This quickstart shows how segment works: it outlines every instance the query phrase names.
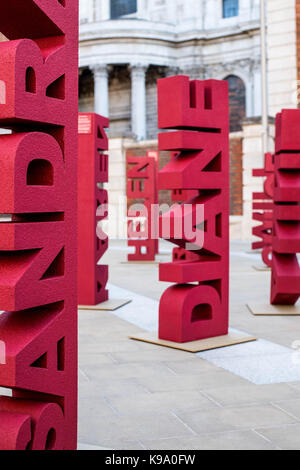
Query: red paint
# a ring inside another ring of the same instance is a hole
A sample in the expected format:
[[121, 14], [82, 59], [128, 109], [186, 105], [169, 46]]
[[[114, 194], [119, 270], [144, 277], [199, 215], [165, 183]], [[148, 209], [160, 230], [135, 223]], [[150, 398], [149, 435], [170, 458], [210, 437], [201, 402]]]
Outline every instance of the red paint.
[[108, 181], [108, 155], [104, 153], [108, 148], [108, 140], [104, 129], [109, 127], [108, 119], [93, 113], [89, 114], [79, 114], [79, 145], [78, 168], [78, 301], [80, 305], [96, 305], [108, 300], [108, 291], [106, 287], [108, 280], [108, 266], [97, 264], [108, 249], [108, 238], [98, 224], [107, 217], [108, 194], [105, 189], [97, 187]]
[[[128, 246], [136, 248], [134, 254], [128, 254], [128, 261], [151, 261], [155, 260], [155, 256], [158, 252], [158, 239], [155, 235], [155, 229], [152, 229], [152, 213], [153, 205], [158, 203], [157, 166], [158, 168], [158, 152], [149, 151], [146, 156], [127, 156], [127, 198], [130, 200], [139, 200], [139, 204], [143, 204], [144, 207], [129, 208], [132, 213], [128, 212], [129, 221], [128, 224]], [[140, 222], [135, 219], [144, 219]]]
[[[272, 244], [273, 222], [273, 209], [274, 187], [274, 156], [270, 153], [265, 153], [265, 163], [263, 169], [253, 169], [253, 177], [261, 177], [265, 178], [264, 185], [264, 191], [261, 193], [253, 193], [253, 209], [255, 210], [253, 213], [253, 220], [261, 222], [261, 224], [254, 227], [252, 232], [254, 236], [262, 239], [253, 243], [252, 248], [253, 250], [262, 249], [262, 260], [267, 266], [271, 267], [272, 263]], [[259, 212], [256, 210], [262, 210]]]
[[10, 222], [0, 224], [0, 309], [7, 311], [0, 316], [0, 342], [5, 345], [6, 357], [0, 364], [0, 385], [12, 390], [13, 397], [0, 397], [0, 449], [13, 450], [76, 449], [77, 443], [77, 287], [76, 271], [77, 257], [76, 249], [77, 243], [76, 199], [77, 189], [77, 149], [78, 5], [77, 0], [60, 1], [44, 0], [12, 0], [1, 5], [0, 29], [10, 41], [0, 43], [0, 80], [1, 87], [0, 126], [16, 132], [11, 135], [0, 136], [0, 211], [11, 218]]
[[[227, 82], [214, 80], [202, 81], [191, 81], [185, 76], [177, 76], [164, 79], [158, 81], [158, 120], [160, 129], [173, 129], [173, 132], [159, 134], [159, 148], [163, 151], [168, 150], [176, 153], [168, 165], [159, 172], [159, 188], [180, 191], [189, 196], [190, 211], [198, 232], [205, 236], [203, 247], [198, 244], [190, 253], [191, 259], [160, 265], [160, 280], [176, 284], [167, 289], [161, 298], [159, 313], [159, 338], [180, 343], [228, 334], [229, 249], [229, 106]], [[184, 236], [176, 240], [171, 230], [170, 236], [165, 238], [184, 250], [189, 237]], [[182, 226], [185, 218], [179, 205], [173, 212], [175, 222]], [[204, 205], [204, 218], [197, 220], [196, 208], [198, 204]], [[161, 219], [161, 229], [163, 223], [171, 214], [165, 214]]]
[[294, 305], [298, 300], [300, 296], [300, 270], [299, 263], [297, 259], [297, 253], [300, 253], [300, 139], [299, 135], [300, 123], [300, 110], [284, 110], [276, 116], [276, 132], [275, 145], [276, 149], [275, 160], [274, 216], [272, 277], [271, 292], [271, 304]]

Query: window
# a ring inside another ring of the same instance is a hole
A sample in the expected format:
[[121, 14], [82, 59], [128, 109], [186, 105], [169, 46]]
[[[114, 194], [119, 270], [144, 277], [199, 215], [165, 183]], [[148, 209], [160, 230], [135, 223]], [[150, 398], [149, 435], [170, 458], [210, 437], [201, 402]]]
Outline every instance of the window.
[[238, 16], [239, 12], [239, 1], [237, 0], [223, 0], [223, 18], [228, 18]]
[[111, 0], [111, 19], [115, 19], [128, 15], [132, 14], [137, 12], [137, 0]]
[[234, 75], [230, 75], [224, 79], [229, 82], [229, 92], [230, 114], [230, 132], [237, 132], [242, 130], [242, 122], [246, 115], [246, 89], [243, 80], [238, 77]]

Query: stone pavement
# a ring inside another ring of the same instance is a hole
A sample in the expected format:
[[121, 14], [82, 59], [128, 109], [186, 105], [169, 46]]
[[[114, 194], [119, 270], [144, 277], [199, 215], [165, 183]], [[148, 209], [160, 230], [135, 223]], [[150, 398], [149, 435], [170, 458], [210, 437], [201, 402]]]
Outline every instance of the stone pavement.
[[[258, 255], [248, 253], [249, 244], [234, 242], [232, 246], [231, 265], [231, 300], [230, 323], [232, 327], [262, 338], [262, 342], [257, 342], [255, 356], [248, 350], [235, 349], [234, 360], [243, 364], [242, 372], [231, 373], [228, 369], [228, 359], [220, 366], [216, 358], [209, 356], [207, 361], [202, 356], [131, 341], [127, 336], [142, 331], [135, 320], [131, 323], [124, 319], [135, 305], [140, 305], [131, 315], [137, 317], [144, 315], [143, 306], [156, 305], [167, 284], [158, 282], [158, 266], [154, 264], [130, 265], [122, 263], [126, 260], [126, 242], [111, 242], [111, 248], [103, 261], [110, 263], [110, 279], [113, 284], [145, 298], [144, 305], [134, 302], [125, 310], [112, 313], [85, 311], [79, 311], [79, 440], [81, 449], [99, 447], [122, 450], [157, 449], [300, 449], [300, 361], [291, 348], [293, 343], [300, 339], [300, 317], [253, 317], [245, 306], [247, 302], [264, 302], [268, 299], [270, 273], [255, 271], [251, 266], [261, 264]], [[293, 375], [299, 371], [299, 380], [289, 382], [289, 375], [274, 377], [274, 366], [277, 356], [282, 357], [281, 349], [287, 358], [295, 357]], [[246, 368], [259, 369], [261, 363], [265, 366], [260, 370], [267, 375], [261, 385], [243, 377]], [[169, 261], [171, 245], [162, 242], [159, 260]], [[218, 350], [218, 360], [233, 356], [233, 348]], [[271, 362], [273, 374], [270, 380], [267, 376]], [[266, 354], [265, 343], [272, 352], [272, 356]], [[158, 312], [150, 312], [155, 318]]]

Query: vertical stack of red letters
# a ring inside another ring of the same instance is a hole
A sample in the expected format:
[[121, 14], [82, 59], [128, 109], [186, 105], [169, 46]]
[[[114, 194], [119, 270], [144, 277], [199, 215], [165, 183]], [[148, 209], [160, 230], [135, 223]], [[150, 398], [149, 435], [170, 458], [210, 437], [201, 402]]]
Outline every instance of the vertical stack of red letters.
[[127, 156], [127, 200], [137, 202], [128, 208], [128, 247], [135, 247], [135, 252], [128, 255], [128, 261], [153, 261], [158, 251], [158, 237], [156, 236], [155, 221], [152, 215], [157, 213], [155, 207], [158, 202], [157, 167], [158, 153], [154, 157], [154, 152], [149, 151], [146, 156]]
[[[228, 334], [229, 247], [229, 107], [227, 82], [211, 80], [205, 81], [190, 81], [185, 75], [158, 80], [158, 116], [159, 128], [174, 130], [159, 135], [159, 150], [176, 152], [170, 162], [159, 174], [159, 189], [197, 191], [197, 195], [188, 201], [186, 210], [178, 204], [171, 214], [166, 213], [161, 217], [160, 236], [195, 254], [197, 259], [170, 263], [160, 265], [160, 280], [176, 283], [165, 291], [160, 301], [159, 322], [159, 338], [180, 343]], [[163, 233], [166, 219], [171, 220], [169, 234]], [[192, 220], [193, 230], [192, 236], [186, 236], [189, 232], [186, 222]], [[175, 236], [174, 226], [181, 228], [182, 237]]]
[[297, 302], [300, 296], [300, 271], [299, 262], [297, 258], [297, 253], [300, 253], [300, 110], [283, 110], [276, 118], [275, 161], [274, 213], [273, 234], [271, 304], [293, 305]]
[[103, 183], [108, 182], [108, 155], [102, 152], [108, 150], [108, 140], [104, 129], [109, 126], [109, 120], [96, 114], [79, 114], [79, 146], [78, 169], [78, 301], [80, 305], [97, 305], [109, 299], [106, 287], [108, 280], [108, 266], [97, 264], [108, 248], [108, 238], [101, 228], [100, 222], [108, 217], [108, 196], [107, 191], [103, 189]]
[[270, 153], [265, 153], [265, 164], [263, 169], [253, 169], [253, 177], [262, 177], [266, 178], [264, 182], [264, 191], [261, 193], [253, 193], [253, 220], [256, 222], [261, 222], [261, 224], [254, 227], [252, 232], [254, 236], [262, 239], [253, 243], [251, 248], [254, 250], [262, 249], [262, 260], [267, 266], [271, 267], [272, 263], [272, 243], [273, 221], [273, 208], [274, 186], [274, 156]]
[[2, 218], [0, 225], [0, 309], [5, 311], [0, 317], [0, 340], [6, 355], [0, 363], [0, 386], [12, 390], [12, 397], [0, 397], [0, 449], [75, 449], [77, 444], [77, 294], [76, 264], [77, 226], [76, 220], [77, 150], [78, 0], [10, 0], [1, 4], [0, 30], [10, 41], [0, 43], [0, 126], [12, 130], [12, 134], [0, 136], [0, 211]]

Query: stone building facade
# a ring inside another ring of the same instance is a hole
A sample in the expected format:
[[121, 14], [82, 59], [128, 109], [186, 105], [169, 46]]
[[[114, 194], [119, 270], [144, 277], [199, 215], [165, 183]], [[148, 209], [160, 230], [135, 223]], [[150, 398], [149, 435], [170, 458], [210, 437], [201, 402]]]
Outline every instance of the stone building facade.
[[[126, 152], [131, 149], [143, 151], [157, 148], [157, 123], [156, 82], [158, 78], [180, 73], [199, 79], [215, 78], [228, 80], [230, 93], [231, 209], [232, 235], [237, 238], [247, 239], [251, 237], [251, 192], [259, 189], [259, 182], [252, 178], [252, 168], [263, 166], [260, 123], [262, 104], [261, 79], [260, 0], [80, 0], [80, 111], [94, 111], [110, 117], [110, 181], [109, 186], [111, 203], [117, 206], [126, 193]], [[300, 0], [265, 0], [267, 13], [268, 93], [270, 121], [269, 138], [269, 151], [273, 149], [273, 127], [272, 118], [283, 107], [297, 107], [299, 65], [297, 48], [300, 38], [298, 25], [300, 16]], [[163, 155], [161, 165], [168, 157]]]

